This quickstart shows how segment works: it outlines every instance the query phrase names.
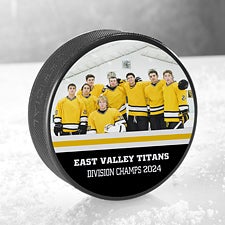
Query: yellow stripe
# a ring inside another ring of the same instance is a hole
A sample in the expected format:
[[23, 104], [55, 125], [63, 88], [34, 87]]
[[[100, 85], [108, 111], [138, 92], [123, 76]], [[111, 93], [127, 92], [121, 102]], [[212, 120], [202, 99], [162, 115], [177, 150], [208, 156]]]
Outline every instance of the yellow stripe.
[[98, 139], [82, 140], [77, 140], [67, 141], [53, 142], [53, 146], [56, 147], [63, 147], [80, 146], [95, 145], [114, 144], [124, 143], [141, 142], [161, 141], [171, 140], [190, 139], [191, 137], [191, 133], [188, 133], [184, 134], [174, 134], [166, 135], [146, 136], [129, 137], [113, 138]]

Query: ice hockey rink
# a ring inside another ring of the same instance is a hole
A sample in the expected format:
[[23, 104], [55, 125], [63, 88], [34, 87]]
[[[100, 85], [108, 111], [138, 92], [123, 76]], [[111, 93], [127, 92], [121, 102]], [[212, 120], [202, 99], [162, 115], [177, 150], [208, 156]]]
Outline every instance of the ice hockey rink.
[[1, 151], [0, 164], [0, 224], [52, 224], [101, 225], [105, 224], [110, 225], [162, 224], [197, 225], [219, 225], [225, 224], [225, 147], [224, 140], [225, 132], [224, 105], [225, 99], [224, 95], [225, 79], [225, 56], [206, 56], [204, 57], [184, 57], [180, 59], [191, 75], [196, 91], [198, 103], [198, 119], [195, 137], [187, 155], [183, 162], [173, 175], [159, 187], [146, 195], [135, 199], [123, 201], [105, 201], [86, 195], [63, 181], [50, 171], [40, 159], [33, 145], [29, 134], [27, 118], [27, 109], [29, 96], [32, 85], [42, 63], [15, 64], [0, 64], [0, 91], [2, 116], [0, 134], [0, 147]]

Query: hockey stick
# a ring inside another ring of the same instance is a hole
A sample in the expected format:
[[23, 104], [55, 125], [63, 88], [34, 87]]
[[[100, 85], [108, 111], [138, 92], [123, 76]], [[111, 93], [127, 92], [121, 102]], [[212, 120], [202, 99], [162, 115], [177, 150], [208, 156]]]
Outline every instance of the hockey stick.
[[176, 129], [182, 124], [182, 121], [181, 121], [173, 128]]

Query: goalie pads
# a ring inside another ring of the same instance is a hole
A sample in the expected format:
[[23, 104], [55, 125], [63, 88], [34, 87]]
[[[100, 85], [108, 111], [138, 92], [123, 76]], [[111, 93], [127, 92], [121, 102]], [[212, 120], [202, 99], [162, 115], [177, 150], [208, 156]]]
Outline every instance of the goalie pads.
[[110, 124], [106, 125], [104, 129], [105, 133], [115, 133], [126, 132], [126, 128], [124, 124], [120, 123], [122, 124], [118, 124], [114, 125]]

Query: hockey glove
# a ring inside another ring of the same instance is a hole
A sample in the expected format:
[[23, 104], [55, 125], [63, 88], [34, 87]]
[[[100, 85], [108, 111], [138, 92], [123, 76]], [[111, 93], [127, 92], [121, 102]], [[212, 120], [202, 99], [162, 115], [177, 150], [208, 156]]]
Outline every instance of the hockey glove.
[[55, 135], [58, 136], [59, 136], [62, 131], [63, 127], [62, 123], [55, 123], [54, 130]]
[[181, 112], [181, 114], [180, 118], [183, 123], [184, 124], [189, 118], [188, 112], [187, 111], [185, 112]]
[[87, 126], [85, 125], [79, 125], [79, 126], [78, 130], [79, 134], [86, 134], [87, 132]]
[[136, 77], [135, 80], [135, 82], [141, 82], [143, 80], [139, 77]]
[[117, 78], [117, 82], [118, 84], [122, 84], [123, 83], [127, 81], [120, 78]]
[[180, 90], [184, 90], [188, 88], [188, 82], [184, 79], [180, 80], [178, 83], [178, 87]]

